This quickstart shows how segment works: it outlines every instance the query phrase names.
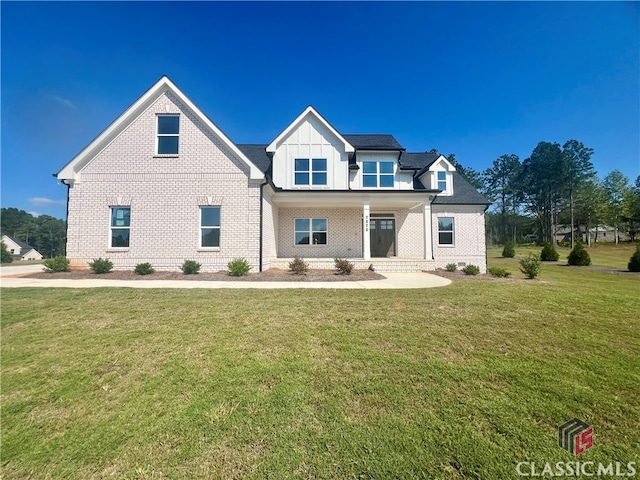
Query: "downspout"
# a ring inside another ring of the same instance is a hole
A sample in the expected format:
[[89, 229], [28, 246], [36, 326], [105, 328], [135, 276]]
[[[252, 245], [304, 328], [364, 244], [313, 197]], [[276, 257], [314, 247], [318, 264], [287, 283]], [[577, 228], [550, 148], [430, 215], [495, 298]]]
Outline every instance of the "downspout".
[[[67, 186], [66, 212], [65, 221], [65, 243], [64, 254], [66, 257], [67, 253], [66, 247], [67, 249], [68, 233], [69, 225], [68, 223], [69, 213], [70, 185], [66, 180], [61, 180], [62, 184]], [[56, 178], [57, 178], [57, 174], [51, 174]]]
[[260, 185], [260, 203], [259, 216], [260, 220], [259, 229], [259, 272], [263, 272], [263, 191], [265, 186], [268, 183], [265, 177], [265, 181]]

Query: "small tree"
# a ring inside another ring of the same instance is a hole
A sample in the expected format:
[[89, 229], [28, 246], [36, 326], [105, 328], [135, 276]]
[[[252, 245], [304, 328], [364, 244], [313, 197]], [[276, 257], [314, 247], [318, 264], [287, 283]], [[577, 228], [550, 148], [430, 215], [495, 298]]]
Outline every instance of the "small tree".
[[545, 244], [541, 252], [540, 257], [541, 261], [557, 261], [559, 258], [559, 254], [551, 243], [545, 243]]
[[535, 279], [539, 275], [541, 267], [541, 261], [538, 255], [530, 252], [528, 256], [520, 260], [520, 270], [527, 278], [531, 279]]
[[570, 253], [568, 257], [568, 264], [576, 266], [587, 266], [591, 264], [591, 260], [589, 255], [584, 246], [581, 242], [578, 242]]
[[628, 269], [633, 272], [640, 272], [640, 245], [638, 245], [633, 255], [632, 255], [628, 264]]
[[0, 242], [1, 244], [1, 260], [0, 258], [1, 263], [12, 263], [13, 261], [13, 257], [9, 251], [8, 251], [7, 247], [4, 242]]
[[515, 242], [511, 241], [507, 241], [504, 246], [502, 253], [502, 257], [507, 258], [511, 258], [515, 257]]

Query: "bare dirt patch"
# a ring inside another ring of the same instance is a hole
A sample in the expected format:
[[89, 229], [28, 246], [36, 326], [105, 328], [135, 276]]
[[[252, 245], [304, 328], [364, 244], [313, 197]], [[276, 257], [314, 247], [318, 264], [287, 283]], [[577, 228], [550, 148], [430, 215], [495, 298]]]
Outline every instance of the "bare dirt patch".
[[96, 274], [89, 270], [74, 270], [67, 272], [59, 272], [53, 273], [39, 272], [21, 276], [27, 278], [83, 280], [90, 279], [129, 280], [173, 280], [196, 281], [275, 281], [298, 282], [329, 282], [352, 281], [379, 280], [384, 279], [384, 275], [368, 270], [353, 270], [350, 275], [342, 275], [333, 270], [310, 269], [306, 274], [299, 275], [282, 269], [271, 269], [261, 272], [250, 273], [246, 276], [238, 277], [229, 276], [226, 271], [185, 275], [181, 272], [158, 272], [148, 275], [139, 275], [132, 271], [114, 271], [103, 274]]

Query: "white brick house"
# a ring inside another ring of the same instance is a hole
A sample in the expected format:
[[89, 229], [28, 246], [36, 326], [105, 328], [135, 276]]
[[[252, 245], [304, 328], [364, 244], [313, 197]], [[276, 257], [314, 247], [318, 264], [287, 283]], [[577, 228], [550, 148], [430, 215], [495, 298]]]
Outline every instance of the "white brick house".
[[464, 180], [445, 157], [436, 153], [407, 153], [392, 135], [344, 135], [335, 130], [313, 107], [309, 107], [268, 145], [236, 145], [168, 79], [164, 76], [55, 176], [68, 186], [68, 215], [67, 254], [73, 266], [83, 267], [95, 257], [110, 258], [117, 269], [131, 269], [138, 263], [149, 262], [158, 270], [177, 270], [186, 259], [201, 262], [203, 271], [224, 270], [231, 259], [245, 257], [256, 271], [273, 267], [285, 267], [296, 254], [315, 267], [332, 267], [334, 257], [348, 258], [363, 269], [372, 264], [379, 271], [433, 269], [452, 263], [477, 264], [483, 272], [486, 268], [484, 214], [489, 202]]

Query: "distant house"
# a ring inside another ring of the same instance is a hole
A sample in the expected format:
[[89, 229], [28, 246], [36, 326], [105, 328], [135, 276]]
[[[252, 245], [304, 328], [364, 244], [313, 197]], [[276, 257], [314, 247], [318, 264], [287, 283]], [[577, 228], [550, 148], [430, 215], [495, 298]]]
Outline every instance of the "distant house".
[[[590, 229], [590, 242], [615, 242], [616, 235], [616, 231], [615, 227], [604, 225], [599, 225]], [[568, 243], [571, 239], [571, 230], [569, 226], [561, 226], [556, 232], [556, 243]], [[577, 230], [574, 239], [586, 243], [587, 241], [587, 237], [586, 232], [583, 231], [578, 234]], [[618, 241], [629, 241], [630, 237], [627, 233], [617, 230]]]
[[270, 143], [234, 144], [168, 77], [163, 77], [55, 175], [68, 187], [68, 221], [67, 254], [73, 267], [85, 267], [92, 258], [108, 257], [117, 269], [129, 269], [144, 261], [161, 270], [177, 270], [186, 258], [200, 262], [204, 271], [224, 270], [230, 260], [244, 256], [256, 271], [271, 268], [286, 268], [295, 256], [303, 257], [314, 268], [333, 268], [335, 257], [347, 258], [361, 268], [373, 265], [377, 271], [415, 271], [440, 269], [449, 263], [477, 265], [486, 272], [485, 211], [490, 203], [459, 174], [447, 158], [435, 152], [409, 152], [390, 134], [344, 134], [335, 129], [314, 107], [308, 107]]
[[16, 260], [39, 260], [43, 259], [43, 255], [38, 252], [35, 248], [20, 240], [14, 238], [7, 235], [2, 235], [2, 242], [6, 245], [7, 249]]

